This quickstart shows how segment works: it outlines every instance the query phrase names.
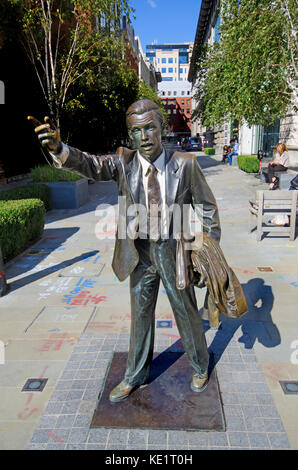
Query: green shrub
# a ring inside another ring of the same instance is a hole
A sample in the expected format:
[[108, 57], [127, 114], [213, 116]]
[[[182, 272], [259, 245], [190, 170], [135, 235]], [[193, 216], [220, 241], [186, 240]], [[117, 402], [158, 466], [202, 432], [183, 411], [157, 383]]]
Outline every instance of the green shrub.
[[43, 202], [39, 199], [24, 199], [22, 200], [0, 201], [0, 245], [2, 249], [3, 259], [7, 261], [9, 259], [17, 255], [33, 241], [37, 239], [42, 235], [45, 221], [45, 208]]
[[31, 169], [30, 176], [33, 182], [49, 182], [70, 181], [74, 181], [78, 180], [82, 178], [80, 175], [64, 170], [59, 169], [53, 166], [47, 165], [39, 166]]
[[204, 148], [204, 152], [208, 155], [215, 155], [215, 149], [213, 148]]
[[238, 158], [238, 167], [242, 170], [248, 173], [257, 173], [259, 170], [259, 161], [257, 157], [252, 155], [239, 155]]
[[0, 191], [0, 201], [16, 200], [25, 199], [40, 199], [44, 204], [46, 210], [50, 210], [50, 189], [47, 185], [43, 184], [30, 184], [22, 186], [3, 191]]

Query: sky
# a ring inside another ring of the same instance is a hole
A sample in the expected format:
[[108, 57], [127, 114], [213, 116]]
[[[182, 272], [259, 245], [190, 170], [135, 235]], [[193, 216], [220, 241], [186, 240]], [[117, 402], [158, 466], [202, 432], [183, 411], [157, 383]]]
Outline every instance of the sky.
[[146, 51], [146, 46], [155, 42], [157, 44], [187, 42], [193, 42], [195, 38], [196, 29], [202, 0], [130, 0], [130, 4], [135, 10], [136, 19], [131, 21], [135, 31], [135, 35], [140, 37], [143, 50]]

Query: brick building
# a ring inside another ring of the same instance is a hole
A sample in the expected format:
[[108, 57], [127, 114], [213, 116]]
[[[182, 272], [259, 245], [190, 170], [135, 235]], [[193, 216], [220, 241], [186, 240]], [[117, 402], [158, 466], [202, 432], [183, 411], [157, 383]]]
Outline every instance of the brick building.
[[192, 128], [191, 119], [192, 107], [191, 84], [186, 81], [164, 81], [159, 84], [159, 95], [162, 100], [168, 114], [169, 122], [168, 135], [174, 136], [179, 139], [186, 136], [190, 136]]

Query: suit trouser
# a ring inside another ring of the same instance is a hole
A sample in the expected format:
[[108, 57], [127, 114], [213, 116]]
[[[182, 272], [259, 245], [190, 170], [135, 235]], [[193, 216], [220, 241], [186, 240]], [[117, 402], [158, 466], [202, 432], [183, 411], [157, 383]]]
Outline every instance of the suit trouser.
[[198, 312], [194, 288], [190, 286], [183, 290], [177, 290], [176, 285], [176, 240], [171, 239], [156, 243], [152, 241], [136, 239], [135, 244], [139, 254], [140, 260], [130, 277], [131, 313], [131, 321], [130, 344], [126, 371], [124, 380], [131, 385], [140, 385], [149, 381], [154, 344], [155, 317], [154, 316], [158, 293], [161, 279], [167, 293], [184, 348], [194, 372], [200, 375], [208, 369], [209, 357], [202, 321]]
[[268, 165], [268, 179], [270, 184], [272, 182], [272, 178], [275, 176], [275, 172], [277, 172], [286, 171], [287, 169], [288, 168], [282, 165], [272, 164], [274, 165]]

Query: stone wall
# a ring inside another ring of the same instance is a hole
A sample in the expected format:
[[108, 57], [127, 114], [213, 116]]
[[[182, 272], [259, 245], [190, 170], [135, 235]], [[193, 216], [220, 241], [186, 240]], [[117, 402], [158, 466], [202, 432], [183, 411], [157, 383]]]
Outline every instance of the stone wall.
[[288, 114], [288, 116], [280, 121], [280, 141], [286, 144], [289, 150], [290, 166], [298, 167], [298, 115], [293, 112]]

